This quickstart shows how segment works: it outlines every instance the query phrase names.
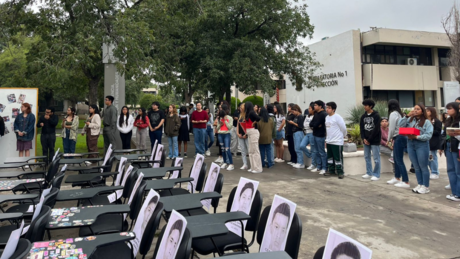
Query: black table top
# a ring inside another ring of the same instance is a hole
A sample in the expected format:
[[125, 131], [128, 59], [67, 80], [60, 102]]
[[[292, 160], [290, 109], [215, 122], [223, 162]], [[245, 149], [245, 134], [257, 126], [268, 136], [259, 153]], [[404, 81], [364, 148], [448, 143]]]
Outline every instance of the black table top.
[[81, 164], [85, 162], [85, 161], [94, 162], [98, 162], [103, 160], [103, 158], [82, 158], [74, 159], [68, 158], [70, 159], [61, 159], [59, 162], [59, 164]]
[[194, 180], [194, 178], [176, 178], [178, 179], [174, 179], [154, 180], [150, 180], [146, 181], [147, 185], [145, 189], [146, 192], [150, 191], [150, 189], [159, 190], [166, 190], [174, 188], [174, 187], [177, 183], [190, 182]]
[[0, 213], [0, 221], [3, 220], [15, 219], [19, 219], [23, 217], [23, 213]]
[[[127, 241], [131, 240], [135, 238], [135, 232], [123, 232], [121, 233], [117, 233], [93, 236], [85, 237], [71, 238], [55, 240], [48, 241], [36, 242], [32, 244], [32, 248], [28, 257], [34, 259], [37, 255], [37, 258], [53, 258], [52, 254], [57, 254], [62, 255], [63, 251], [66, 257], [81, 258], [90, 258], [93, 253], [95, 252], [96, 248], [101, 246], [119, 242]], [[69, 251], [74, 253], [66, 254]], [[59, 252], [55, 250], [59, 248]]]
[[44, 177], [47, 172], [48, 171], [27, 171], [18, 170], [14, 171], [10, 171], [0, 172], [0, 178], [17, 178], [24, 175], [35, 174], [40, 174]]
[[37, 178], [39, 179], [34, 179], [14, 180], [10, 180], [0, 181], [0, 191], [10, 191], [17, 186], [24, 184], [33, 183], [42, 182], [46, 179], [42, 178]]
[[82, 157], [88, 155], [92, 155], [96, 154], [99, 155], [99, 152], [87, 152], [85, 153], [74, 153], [68, 154], [70, 153], [65, 154], [61, 153], [63, 157]]
[[116, 150], [115, 150], [111, 153], [116, 154], [123, 153], [127, 153], [138, 152], [136, 151], [143, 152], [147, 150], [145, 149], [118, 149]]
[[175, 196], [161, 197], [161, 201], [164, 205], [164, 210], [167, 212], [172, 212], [172, 210], [181, 211], [201, 208], [203, 206], [200, 200], [215, 198], [220, 198], [223, 196], [216, 192], [208, 192], [206, 193], [200, 193], [180, 195]]
[[33, 193], [31, 194], [27, 194], [9, 195], [0, 195], [0, 204], [5, 202], [21, 200], [33, 200], [39, 197], [39, 194], [37, 193]]
[[103, 187], [89, 188], [73, 190], [67, 190], [59, 191], [56, 200], [59, 201], [79, 200], [82, 199], [90, 199], [103, 192], [107, 192], [119, 190], [123, 189], [123, 186], [105, 186]]
[[76, 227], [89, 226], [93, 224], [96, 220], [98, 216], [105, 214], [109, 214], [126, 213], [130, 211], [130, 206], [126, 204], [121, 204], [119, 205], [101, 205], [81, 207], [61, 208], [56, 209], [52, 209], [51, 215], [46, 226], [47, 230], [48, 229], [72, 228]]
[[39, 159], [43, 159], [48, 158], [45, 156], [34, 156], [30, 157], [12, 157], [6, 158], [4, 162], [5, 164], [18, 163], [25, 163], [31, 160]]
[[234, 259], [291, 259], [291, 257], [284, 251], [279, 251], [275, 252], [255, 253], [245, 254], [235, 255], [225, 256], [225, 258]]
[[[249, 215], [243, 212], [238, 211], [236, 212], [232, 212], [211, 214], [207, 214], [194, 216], [190, 216], [186, 217], [187, 223], [187, 227], [190, 231], [192, 238], [196, 238], [209, 237], [225, 234], [229, 232], [228, 228], [224, 224], [231, 221], [247, 220], [251, 218]], [[161, 198], [162, 201], [165, 198]]]
[[159, 168], [144, 168], [138, 169], [139, 172], [144, 174], [144, 179], [161, 178], [165, 176], [168, 172], [176, 170], [181, 170], [184, 168], [182, 167], [161, 167]]
[[150, 158], [151, 154], [132, 154], [128, 155], [116, 155], [115, 158], [117, 160], [121, 160], [122, 157], [125, 157], [128, 161], [131, 160], [137, 160], [141, 157], [146, 157]]
[[107, 177], [118, 174], [118, 172], [108, 172], [104, 173], [96, 173], [84, 174], [74, 175], [70, 175], [66, 178], [65, 183], [82, 183], [96, 181], [100, 179], [99, 177]]
[[29, 164], [27, 163], [7, 163], [5, 164], [0, 164], [0, 169], [5, 169], [18, 168], [23, 167]]

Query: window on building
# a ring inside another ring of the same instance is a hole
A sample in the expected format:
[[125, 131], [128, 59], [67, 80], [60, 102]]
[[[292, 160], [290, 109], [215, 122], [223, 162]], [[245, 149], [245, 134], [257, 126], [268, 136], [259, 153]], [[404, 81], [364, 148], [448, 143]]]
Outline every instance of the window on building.
[[390, 45], [372, 45], [370, 46], [365, 46], [362, 50], [363, 63], [384, 64], [392, 64], [407, 65], [407, 60], [410, 58], [417, 58], [417, 65], [424, 66], [431, 66], [433, 62], [432, 61], [432, 53], [431, 48], [415, 47], [392, 46]]
[[384, 101], [386, 102], [392, 99], [398, 100], [402, 108], [409, 108], [413, 107], [416, 103], [422, 103], [426, 106], [435, 106], [436, 102], [436, 91], [397, 91], [375, 90], [370, 90], [370, 86], [364, 86], [363, 89], [363, 99], [372, 99], [375, 101]]
[[438, 50], [439, 64], [440, 67], [445, 67], [449, 66], [449, 49], [443, 49], [439, 48]]

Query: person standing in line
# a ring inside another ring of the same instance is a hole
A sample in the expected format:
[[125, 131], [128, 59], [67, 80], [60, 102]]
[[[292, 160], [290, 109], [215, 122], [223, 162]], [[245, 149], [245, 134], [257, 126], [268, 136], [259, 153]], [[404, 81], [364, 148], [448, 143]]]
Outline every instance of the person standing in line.
[[47, 157], [47, 163], [50, 164], [55, 153], [56, 132], [55, 130], [59, 120], [58, 116], [54, 115], [55, 111], [54, 107], [50, 107], [45, 110], [45, 115], [41, 116], [38, 120], [37, 124], [37, 128], [42, 128], [40, 141], [42, 146], [43, 155]]
[[181, 121], [177, 113], [177, 108], [176, 110], [175, 105], [171, 104], [169, 107], [169, 112], [166, 118], [165, 134], [166, 134], [168, 138], [169, 152], [167, 159], [173, 159], [179, 156], [178, 151], [178, 138], [179, 132], [181, 125]]
[[224, 162], [221, 166], [221, 169], [234, 170], [233, 160], [230, 146], [231, 138], [231, 130], [233, 126], [233, 118], [229, 115], [223, 110], [220, 110], [217, 118], [218, 122], [217, 125], [218, 141], [220, 142], [220, 146], [222, 150], [222, 153]]
[[[195, 104], [191, 103], [189, 105], [188, 116], [189, 114], [189, 121], [190, 119], [189, 124], [191, 124], [193, 126], [191, 119], [192, 115], [192, 114], [196, 109], [195, 110], [194, 105]], [[193, 127], [190, 127], [189, 129], [191, 134], [192, 133], [193, 135]]]
[[77, 133], [79, 125], [79, 118], [76, 114], [76, 112], [75, 108], [71, 107], [70, 106], [67, 110], [67, 115], [63, 121], [62, 124], [62, 133], [64, 152], [66, 154], [71, 154], [75, 153], [76, 144], [77, 138]]
[[[141, 107], [138, 111], [138, 114], [135, 120], [134, 125], [137, 129], [136, 134], [137, 148], [140, 149], [147, 149], [146, 142], [149, 134], [149, 130], [150, 122], [145, 109]], [[151, 152], [153, 151], [152, 149]]]
[[119, 133], [120, 131], [120, 136], [122, 143], [122, 149], [131, 149], [132, 130], [134, 126], [134, 118], [129, 114], [129, 110], [127, 106], [123, 106], [121, 110], [121, 114], [119, 116], [117, 126]]
[[222, 154], [222, 150], [220, 146], [220, 142], [218, 141], [217, 126], [218, 121], [217, 116], [218, 118], [218, 114], [222, 109], [222, 104], [219, 104], [218, 106], [218, 110], [217, 110], [215, 118], [213, 124], [215, 137], [216, 141], [216, 145], [218, 148], [218, 158], [213, 162], [218, 163], [222, 163], [224, 162]]
[[[100, 134], [101, 124], [101, 118], [100, 116], [98, 107], [95, 105], [90, 105], [89, 108], [89, 115], [87, 119], [86, 120], [85, 125], [82, 131], [82, 135], [83, 137], [86, 133], [86, 142], [88, 150], [88, 152], [98, 152], [98, 139]], [[97, 158], [98, 156], [97, 154], [93, 154], [88, 156], [88, 158]], [[86, 163], [90, 165], [91, 162]]]
[[438, 159], [437, 155], [437, 151], [441, 149], [442, 139], [441, 135], [442, 129], [442, 122], [438, 118], [436, 109], [433, 107], [426, 107], [427, 117], [428, 115], [428, 120], [432, 123], [433, 127], [433, 134], [429, 142], [430, 150], [430, 155], [428, 164], [431, 171], [430, 179], [439, 179]]
[[190, 133], [190, 117], [187, 113], [187, 109], [184, 105], [180, 109], [180, 113], [179, 117], [181, 121], [181, 126], [179, 131], [178, 142], [178, 148], [179, 158], [181, 155], [181, 148], [182, 142], [184, 145], [184, 158], [187, 158], [187, 145], [190, 140], [189, 131]]
[[238, 133], [238, 141], [241, 151], [242, 154], [243, 166], [239, 169], [244, 170], [248, 170], [250, 167], [248, 163], [249, 146], [248, 137], [246, 133], [245, 129], [243, 129], [242, 124], [245, 120], [246, 113], [245, 110], [245, 103], [241, 103], [239, 109], [240, 107], [240, 116], [238, 122], [237, 135]]
[[387, 117], [383, 117], [382, 116], [380, 125], [381, 131], [381, 135], [380, 147], [381, 153], [383, 153], [392, 157], [392, 146], [387, 144], [389, 143], [389, 126], [388, 119]]
[[[364, 145], [364, 156], [366, 164], [366, 174], [363, 175], [362, 178], [367, 179], [371, 178], [371, 181], [376, 181], [380, 179], [381, 166], [380, 159], [380, 149], [381, 135], [380, 122], [381, 118], [378, 112], [373, 110], [375, 106], [375, 101], [368, 99], [362, 102], [365, 112], [361, 117], [360, 122], [360, 132]], [[371, 157], [373, 155], [374, 165], [374, 169], [372, 168]]]
[[106, 152], [111, 143], [112, 145], [112, 149], [115, 150], [116, 148], [116, 138], [117, 126], [116, 128], [118, 113], [116, 107], [113, 106], [114, 97], [109, 95], [105, 99], [105, 103], [106, 107], [103, 113], [103, 123], [104, 127], [103, 127], [104, 149], [105, 154]]
[[295, 148], [293, 134], [292, 130], [293, 126], [288, 122], [291, 121], [295, 118], [295, 116], [291, 110], [294, 105], [295, 104], [291, 103], [289, 104], [288, 105], [288, 113], [286, 117], [286, 127], [285, 131], [287, 142], [288, 140], [288, 149], [291, 157], [290, 162], [286, 163], [289, 165], [293, 165], [297, 164], [297, 155], [295, 151]]
[[254, 110], [257, 116], [258, 115], [259, 117], [260, 111], [260, 106], [256, 104], [254, 106]]
[[191, 119], [193, 127], [193, 134], [195, 138], [194, 140], [195, 142], [196, 154], [206, 155], [205, 154], [205, 146], [206, 128], [206, 124], [209, 119], [209, 118], [208, 114], [204, 111], [202, 109], [202, 105], [199, 101], [198, 103], [196, 103], [197, 110], [192, 113], [192, 117]]
[[272, 140], [270, 146], [270, 152], [272, 156], [271, 160], [274, 161], [275, 157], [275, 151], [274, 142], [276, 138], [277, 131], [276, 124], [276, 120], [275, 116], [274, 105], [272, 104], [267, 104], [266, 107], [265, 107], [268, 113], [269, 117], [269, 119], [273, 121], [272, 138]]
[[[311, 127], [310, 129], [310, 124], [314, 117], [314, 102], [311, 102], [307, 110], [305, 110], [305, 117], [303, 126], [305, 135], [300, 144], [300, 148], [303, 153], [309, 158], [311, 158], [311, 165], [306, 169], [310, 170], [314, 170], [317, 166], [316, 159], [317, 154], [316, 147], [314, 143], [313, 135], [313, 131]], [[310, 150], [306, 149], [309, 144], [310, 146]]]
[[161, 144], [163, 129], [163, 125], [165, 121], [165, 113], [161, 110], [159, 109], [160, 105], [159, 102], [154, 101], [151, 106], [151, 109], [148, 114], [149, 119], [150, 123], [149, 128], [150, 129], [149, 134], [151, 145], [150, 149], [154, 149], [153, 148], [155, 141], [158, 141], [158, 144]]
[[327, 114], [324, 110], [324, 102], [320, 100], [314, 101], [314, 107], [315, 113], [314, 117], [310, 123], [310, 126], [313, 130], [313, 134], [314, 144], [317, 151], [316, 162], [318, 166], [310, 171], [314, 172], [319, 171], [319, 174], [323, 175], [326, 173], [327, 163], [327, 155], [325, 151], [326, 127], [326, 120]]
[[260, 136], [259, 132], [256, 127], [256, 125], [260, 118], [256, 113], [253, 106], [252, 102], [246, 102], [244, 109], [246, 111], [244, 121], [240, 123], [244, 130], [248, 136], [248, 144], [249, 156], [251, 167], [248, 171], [252, 173], [261, 173], [263, 172], [260, 153], [259, 146], [259, 140]]
[[260, 119], [257, 124], [257, 128], [259, 132], [260, 136], [259, 141], [259, 147], [261, 158], [261, 162], [263, 167], [270, 168], [274, 166], [274, 162], [271, 147], [273, 133], [273, 129], [275, 124], [273, 120], [269, 118], [269, 114], [266, 108], [261, 107], [260, 114]]
[[294, 142], [295, 151], [297, 155], [297, 161], [299, 161], [295, 164], [291, 166], [298, 169], [303, 169], [305, 168], [303, 152], [301, 148], [301, 144], [304, 137], [304, 133], [303, 128], [305, 118], [302, 114], [301, 108], [297, 105], [293, 105], [295, 106], [291, 108], [291, 111], [295, 116], [293, 120], [288, 121], [288, 123], [292, 125], [292, 129]]
[[443, 148], [438, 151], [441, 157], [444, 152], [446, 157], [447, 167], [447, 173], [449, 180], [449, 184], [445, 189], [451, 189], [451, 194], [447, 195], [446, 198], [453, 201], [460, 201], [460, 162], [458, 161], [459, 157], [459, 144], [460, 136], [456, 135], [451, 132], [448, 133], [446, 129], [449, 128], [460, 128], [460, 104], [456, 102], [451, 102], [446, 105], [446, 111], [449, 116], [446, 120], [444, 125], [444, 129], [442, 134], [446, 140]]
[[326, 105], [326, 111], [328, 115], [326, 118], [326, 124], [325, 122], [327, 133], [326, 141], [327, 145], [327, 156], [329, 168], [328, 172], [324, 174], [326, 176], [337, 173], [339, 179], [344, 179], [343, 162], [343, 147], [344, 139], [347, 135], [347, 131], [345, 123], [343, 119], [340, 115], [336, 113], [337, 106], [335, 102], [328, 102]]
[[[208, 107], [205, 107], [204, 109], [208, 115], [209, 119], [206, 124], [206, 131], [205, 144], [206, 150], [205, 152], [206, 156], [210, 156], [211, 154], [210, 149], [212, 146], [214, 142], [214, 131], [213, 126], [214, 118]], [[209, 144], [208, 141], [208, 136], [209, 138]]]
[[[32, 114], [31, 107], [29, 103], [23, 103], [21, 106], [21, 113], [17, 116], [14, 122], [14, 132], [16, 133], [17, 141], [17, 151], [19, 151], [19, 157], [30, 157], [30, 149], [32, 149], [32, 141], [34, 137], [35, 133], [35, 125], [36, 119], [34, 114]], [[27, 165], [25, 168], [29, 168]]]
[[280, 163], [285, 162], [283, 158], [284, 158], [284, 147], [283, 143], [285, 136], [285, 131], [284, 127], [286, 123], [286, 120], [284, 112], [282, 108], [278, 103], [274, 107], [275, 117], [276, 123], [275, 128], [276, 126], [276, 137], [274, 141], [276, 150], [275, 153], [275, 157], [274, 161]]
[[238, 142], [237, 129], [238, 119], [240, 114], [239, 107], [237, 107], [237, 109], [233, 112], [232, 116], [233, 122], [233, 126], [230, 133], [231, 135], [231, 141], [230, 145], [231, 151], [236, 157], [238, 154], [239, 153], [241, 153]]
[[426, 110], [423, 104], [414, 105], [414, 109], [406, 116], [401, 119], [399, 123], [399, 127], [414, 128], [420, 130], [420, 135], [408, 135], [408, 142], [407, 146], [409, 157], [414, 167], [418, 184], [419, 185], [412, 190], [414, 193], [425, 194], [430, 192], [429, 186], [430, 174], [428, 167], [430, 149], [429, 144], [429, 140], [431, 139], [433, 132], [433, 126], [426, 113]]

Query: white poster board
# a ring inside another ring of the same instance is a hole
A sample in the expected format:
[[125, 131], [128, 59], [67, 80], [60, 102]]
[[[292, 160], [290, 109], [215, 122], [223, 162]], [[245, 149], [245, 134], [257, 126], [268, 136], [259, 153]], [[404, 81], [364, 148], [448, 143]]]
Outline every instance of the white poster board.
[[296, 204], [280, 196], [275, 195], [265, 228], [265, 230], [260, 250], [260, 252], [265, 252], [284, 251], [287, 239], [288, 234], [290, 229], [296, 208]]
[[[155, 156], [154, 161], [161, 161], [162, 153], [163, 155], [164, 145], [160, 144], [158, 144], [158, 147], [156, 151], [156, 155]], [[155, 162], [154, 164], [153, 162], [153, 168], [158, 168], [160, 167], [160, 163], [159, 162]]]
[[329, 232], [324, 252], [323, 259], [333, 258], [332, 257], [333, 254], [335, 258], [339, 258], [343, 257], [345, 258], [349, 258], [372, 259], [372, 250], [371, 250], [362, 244], [351, 238], [333, 229], [329, 229]]
[[177, 251], [180, 245], [187, 223], [186, 219], [179, 213], [177, 211], [173, 210], [165, 230], [163, 237], [162, 237], [160, 245], [156, 258], [169, 259], [173, 259], [176, 257]]
[[444, 103], [445, 105], [451, 102], [454, 102], [456, 98], [460, 97], [460, 86], [459, 82], [453, 82], [445, 81], [447, 82], [443, 82], [443, 89]]
[[[241, 211], [249, 215], [252, 205], [259, 183], [258, 181], [254, 181], [246, 178], [241, 177], [234, 197], [231, 209], [232, 212], [237, 211]], [[240, 221], [235, 221], [226, 223], [227, 228], [234, 233], [240, 236], [242, 232], [241, 225]], [[243, 227], [246, 227], [247, 220], [243, 220]]]
[[[183, 158], [179, 157], [176, 157], [175, 160], [174, 167], [181, 167], [183, 164]], [[174, 170], [171, 176], [170, 179], [177, 179], [179, 175], [179, 170], [175, 170], [175, 172]]]
[[[16, 151], [16, 145], [17, 139], [14, 130], [14, 122], [18, 113], [21, 113], [20, 109], [22, 104], [22, 102], [31, 104], [32, 112], [35, 117], [35, 124], [38, 119], [38, 88], [0, 88], [0, 116], [2, 116], [5, 122], [5, 135], [0, 140], [0, 145], [3, 147], [11, 147], [9, 148], [0, 148], [0, 165], [4, 162], [6, 158], [13, 157], [19, 157], [19, 152]], [[35, 127], [35, 135], [32, 141], [32, 148], [30, 151], [31, 156], [36, 156], [37, 132], [36, 124]]]
[[[192, 186], [189, 182], [187, 188], [191, 193], [193, 193], [195, 192], [196, 184], [197, 184], [199, 175], [204, 161], [204, 156], [200, 154], [197, 154], [193, 165], [192, 170], [190, 174], [190, 177], [194, 179], [192, 182]], [[192, 187], [193, 184], [193, 189]]]
[[[215, 190], [215, 186], [217, 182], [218, 176], [220, 172], [220, 167], [218, 164], [214, 163], [212, 163], [206, 181], [203, 192], [212, 192]], [[202, 200], [201, 202], [207, 209], [209, 211], [211, 204], [212, 199], [205, 199], [207, 200]]]

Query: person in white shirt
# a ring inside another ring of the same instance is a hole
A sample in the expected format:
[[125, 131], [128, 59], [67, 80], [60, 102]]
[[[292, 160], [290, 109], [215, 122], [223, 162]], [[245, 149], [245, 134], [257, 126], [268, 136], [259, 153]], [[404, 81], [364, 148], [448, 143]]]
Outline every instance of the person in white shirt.
[[326, 127], [327, 135], [326, 139], [327, 151], [327, 158], [329, 171], [325, 175], [337, 174], [339, 179], [344, 179], [343, 164], [343, 148], [344, 138], [347, 134], [347, 131], [345, 123], [343, 119], [340, 115], [335, 113], [337, 106], [335, 102], [330, 102], [326, 104], [326, 111], [328, 115], [326, 118]]
[[[300, 148], [303, 152], [308, 158], [311, 158], [312, 162], [310, 166], [306, 169], [310, 170], [315, 169], [317, 166], [316, 160], [317, 152], [315, 144], [313, 138], [313, 130], [310, 126], [311, 121], [313, 120], [315, 111], [314, 108], [314, 102], [311, 102], [308, 109], [305, 110], [304, 131], [305, 135], [301, 143]], [[310, 146], [310, 150], [306, 149], [309, 144]]]
[[121, 114], [119, 116], [117, 126], [118, 130], [120, 133], [120, 137], [122, 141], [122, 149], [130, 149], [131, 147], [132, 130], [134, 125], [134, 117], [130, 115], [128, 106], [123, 106], [121, 110]]

